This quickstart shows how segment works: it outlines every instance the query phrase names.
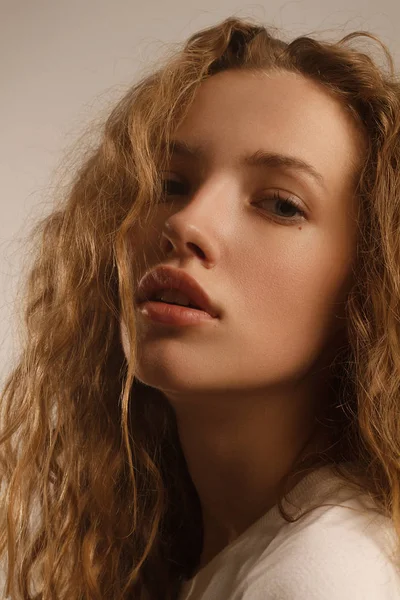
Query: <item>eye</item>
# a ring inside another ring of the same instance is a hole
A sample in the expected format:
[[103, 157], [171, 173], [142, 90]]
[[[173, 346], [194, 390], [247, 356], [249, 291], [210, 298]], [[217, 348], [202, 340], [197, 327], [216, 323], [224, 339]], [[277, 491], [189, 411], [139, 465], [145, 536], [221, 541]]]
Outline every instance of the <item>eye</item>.
[[[299, 202], [290, 196], [281, 196], [277, 190], [255, 204], [260, 205], [268, 202], [274, 204], [283, 211], [283, 214], [274, 214], [278, 219], [289, 222], [302, 220], [306, 217], [306, 213], [302, 208]], [[165, 179], [162, 181], [163, 185], [163, 197], [189, 194], [189, 187], [186, 183], [173, 179]], [[289, 215], [294, 211], [294, 215]]]
[[[276, 205], [279, 209], [283, 211], [283, 214], [277, 214], [278, 219], [289, 221], [296, 221], [304, 219], [306, 216], [306, 212], [302, 208], [300, 204], [295, 199], [290, 196], [281, 196], [279, 192], [274, 192], [257, 203], [257, 205], [263, 204], [269, 202]], [[293, 213], [298, 215], [297, 217], [291, 216], [290, 213]]]
[[171, 195], [171, 196], [175, 195], [184, 194], [188, 192], [188, 187], [185, 183], [172, 179], [165, 179], [162, 181], [163, 187], [163, 197]]

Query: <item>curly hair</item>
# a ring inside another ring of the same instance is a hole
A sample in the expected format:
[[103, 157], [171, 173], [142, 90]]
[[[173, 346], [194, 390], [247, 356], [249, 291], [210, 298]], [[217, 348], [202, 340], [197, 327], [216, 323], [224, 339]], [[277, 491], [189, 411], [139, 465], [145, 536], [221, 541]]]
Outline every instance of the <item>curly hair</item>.
[[[295, 72], [317, 82], [337, 97], [365, 134], [369, 142], [357, 185], [359, 236], [353, 283], [346, 304], [347, 341], [332, 362], [334, 402], [326, 407], [323, 416], [335, 439], [335, 459], [325, 453], [307, 457], [287, 475], [329, 463], [344, 479], [373, 498], [379, 511], [392, 519], [400, 541], [400, 89], [388, 48], [375, 35], [358, 30], [335, 42], [319, 41], [307, 35], [283, 42], [274, 28], [232, 17], [192, 35], [181, 47], [173, 49], [123, 95], [102, 124], [100, 140], [84, 154], [56, 206], [31, 229], [34, 255], [23, 283], [20, 312], [23, 323], [23, 349], [6, 381], [1, 396], [0, 471], [2, 495], [0, 502], [0, 556], [8, 570], [6, 594], [15, 599], [172, 599], [178, 596], [182, 580], [192, 575], [200, 559], [203, 538], [201, 506], [179, 442], [174, 412], [162, 393], [136, 380], [137, 336], [133, 298], [137, 281], [133, 227], [145, 225], [161, 193], [159, 169], [169, 157], [165, 150], [170, 136], [185, 116], [203, 80], [227, 69]], [[363, 39], [380, 43], [390, 67], [387, 71], [370, 56], [348, 43]], [[126, 323], [130, 358], [125, 357], [121, 343], [120, 318]], [[290, 520], [282, 505], [286, 487], [278, 503], [283, 517]]]

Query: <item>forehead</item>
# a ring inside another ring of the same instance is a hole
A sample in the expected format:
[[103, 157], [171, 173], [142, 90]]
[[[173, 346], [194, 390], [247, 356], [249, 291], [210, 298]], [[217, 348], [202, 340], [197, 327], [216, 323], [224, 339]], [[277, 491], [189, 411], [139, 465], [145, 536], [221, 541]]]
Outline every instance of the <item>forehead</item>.
[[365, 148], [365, 141], [363, 134], [341, 102], [320, 84], [295, 73], [281, 72], [276, 73], [236, 71], [223, 72], [209, 78], [201, 85], [186, 117], [175, 133], [175, 137], [199, 144], [208, 149], [209, 158], [219, 162], [231, 161], [236, 154], [250, 153], [261, 149], [295, 156], [314, 166], [333, 185], [335, 179], [348, 176], [352, 183], [361, 163]]

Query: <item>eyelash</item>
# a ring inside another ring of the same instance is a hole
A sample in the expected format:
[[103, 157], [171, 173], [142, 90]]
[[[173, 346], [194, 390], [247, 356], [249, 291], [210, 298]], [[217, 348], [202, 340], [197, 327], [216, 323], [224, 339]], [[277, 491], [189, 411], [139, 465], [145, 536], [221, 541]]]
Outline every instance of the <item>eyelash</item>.
[[[285, 197], [282, 197], [279, 192], [274, 192], [270, 195], [264, 198], [255, 204], [261, 204], [266, 201], [271, 200], [279, 200], [281, 203], [289, 205], [291, 208], [295, 209], [299, 216], [295, 217], [286, 218], [283, 216], [275, 215], [276, 218], [283, 221], [295, 221], [302, 220], [306, 217], [306, 213], [294, 199], [289, 196]], [[166, 179], [162, 181], [164, 184], [170, 182], [176, 185], [180, 185], [184, 186], [184, 184], [175, 180], [170, 179]], [[174, 195], [173, 193], [169, 195]]]
[[287, 221], [297, 221], [306, 217], [306, 213], [305, 212], [296, 201], [289, 196], [287, 197], [282, 197], [279, 192], [273, 192], [271, 195], [265, 198], [256, 204], [260, 204], [265, 201], [271, 200], [279, 200], [281, 203], [289, 205], [291, 208], [295, 209], [299, 216], [297, 217], [286, 218], [278, 215], [277, 218]]

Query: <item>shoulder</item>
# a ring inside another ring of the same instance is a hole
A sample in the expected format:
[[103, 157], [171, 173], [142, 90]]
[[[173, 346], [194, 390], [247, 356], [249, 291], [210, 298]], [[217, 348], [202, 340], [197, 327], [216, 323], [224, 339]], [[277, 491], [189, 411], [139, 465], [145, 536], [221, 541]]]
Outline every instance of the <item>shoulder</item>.
[[257, 575], [246, 590], [242, 600], [338, 600], [400, 600], [400, 542], [390, 519], [370, 510], [359, 511], [363, 506], [357, 498], [340, 506], [320, 507], [295, 523], [291, 524], [281, 533], [279, 543], [263, 557], [266, 569], [260, 561], [256, 569]]

